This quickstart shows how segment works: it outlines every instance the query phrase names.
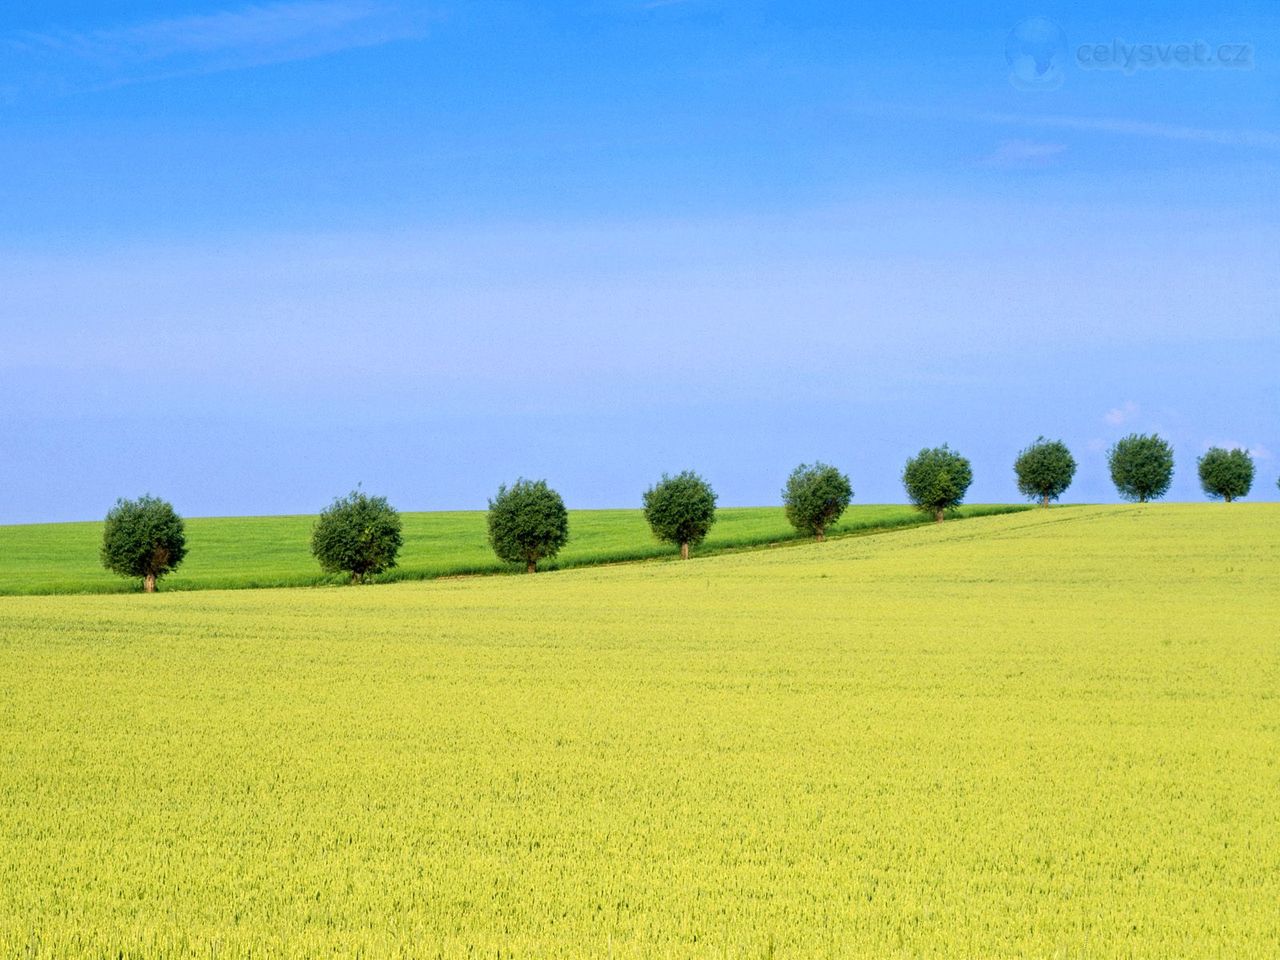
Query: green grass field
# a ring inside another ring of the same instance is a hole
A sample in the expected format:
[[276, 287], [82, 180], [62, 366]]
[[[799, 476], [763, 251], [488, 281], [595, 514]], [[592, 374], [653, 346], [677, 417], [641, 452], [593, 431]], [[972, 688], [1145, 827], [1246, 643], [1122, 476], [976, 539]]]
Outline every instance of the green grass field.
[[372, 588], [0, 598], [0, 956], [43, 958], [454, 957], [1009, 957], [1272, 958], [1280, 954], [1280, 504], [1066, 507], [676, 563], [596, 567], [529, 577], [455, 579]]
[[[344, 582], [346, 577], [324, 575], [309, 550], [314, 516], [196, 518], [187, 520], [189, 555], [180, 569], [161, 583], [164, 590], [299, 586]], [[104, 570], [98, 560], [103, 528], [101, 522], [0, 526], [0, 594], [131, 592], [138, 589], [138, 582], [122, 579]], [[484, 512], [404, 513], [404, 545], [397, 568], [374, 581], [428, 580], [440, 576], [517, 570], [496, 560], [488, 543]], [[552, 569], [671, 555], [674, 548], [655, 542], [639, 510], [595, 510], [570, 512], [570, 541], [557, 559], [542, 566]], [[709, 539], [700, 550], [705, 553], [797, 539], [781, 508], [721, 508]], [[864, 505], [851, 507], [831, 534], [838, 536], [928, 522], [926, 516], [901, 505]], [[970, 517], [1027, 509], [1021, 506], [977, 505], [960, 508], [959, 516]]]

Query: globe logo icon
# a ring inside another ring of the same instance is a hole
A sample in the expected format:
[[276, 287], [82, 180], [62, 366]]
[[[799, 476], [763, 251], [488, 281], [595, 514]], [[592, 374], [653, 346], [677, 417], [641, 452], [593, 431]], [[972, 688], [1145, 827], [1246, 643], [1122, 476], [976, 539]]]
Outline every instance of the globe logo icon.
[[1005, 57], [1010, 68], [1009, 81], [1020, 90], [1049, 90], [1059, 88], [1064, 81], [1067, 56], [1067, 39], [1061, 27], [1054, 21], [1039, 16], [1020, 21], [1010, 32], [1005, 44]]

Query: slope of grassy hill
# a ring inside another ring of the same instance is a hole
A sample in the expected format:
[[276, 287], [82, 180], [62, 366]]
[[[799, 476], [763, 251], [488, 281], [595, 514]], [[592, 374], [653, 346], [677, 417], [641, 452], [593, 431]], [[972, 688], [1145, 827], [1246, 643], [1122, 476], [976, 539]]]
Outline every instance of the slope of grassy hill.
[[[187, 520], [189, 556], [179, 570], [161, 583], [164, 590], [317, 585], [343, 582], [344, 577], [323, 575], [308, 548], [315, 516], [196, 518]], [[93, 522], [0, 527], [0, 594], [131, 592], [139, 586], [105, 571], [98, 560], [103, 525]], [[428, 579], [444, 575], [509, 571], [516, 569], [497, 561], [488, 545], [484, 512], [404, 513], [404, 544], [398, 568], [377, 579], [384, 581]], [[571, 511], [570, 541], [557, 560], [543, 565], [548, 569], [669, 555], [674, 551], [654, 540], [640, 510]], [[796, 539], [780, 508], [724, 508], [702, 552]], [[863, 505], [852, 507], [832, 534], [839, 535], [927, 522], [927, 518], [903, 505]], [[1020, 506], [977, 505], [960, 509], [961, 517], [1025, 509]]]
[[374, 588], [0, 598], [0, 956], [77, 958], [418, 957], [1274, 957], [1280, 954], [1280, 818], [1280, 504], [1063, 508], [675, 563], [597, 567], [530, 577], [457, 579]]

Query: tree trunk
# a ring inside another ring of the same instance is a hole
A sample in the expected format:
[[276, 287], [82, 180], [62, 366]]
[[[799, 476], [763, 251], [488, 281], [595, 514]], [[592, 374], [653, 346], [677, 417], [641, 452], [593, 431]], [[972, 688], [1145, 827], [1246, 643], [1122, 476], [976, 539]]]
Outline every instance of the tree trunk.
[[943, 508], [936, 508], [935, 511], [935, 523], [942, 523], [944, 519], [944, 512], [945, 512]]
[[687, 541], [680, 544], [680, 555], [682, 560], [689, 560], [689, 544]]
[[816, 542], [823, 542], [825, 539], [825, 532], [824, 528], [819, 527], [816, 531]]
[[153, 573], [147, 573], [143, 579], [143, 588], [145, 593], [152, 593], [156, 592], [157, 576]]
[[1041, 506], [1047, 508], [1050, 502], [1048, 494], [1042, 495]]
[[532, 574], [536, 572], [536, 561], [534, 560], [527, 561], [527, 566], [526, 571], [528, 574]]
[[1224, 495], [1224, 499], [1225, 503], [1231, 503], [1233, 499], [1231, 495]]

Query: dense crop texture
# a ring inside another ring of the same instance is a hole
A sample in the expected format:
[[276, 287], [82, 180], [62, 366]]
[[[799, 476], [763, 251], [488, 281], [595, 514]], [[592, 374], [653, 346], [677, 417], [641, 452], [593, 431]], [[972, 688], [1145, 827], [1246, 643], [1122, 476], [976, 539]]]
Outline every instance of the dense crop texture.
[[378, 574], [395, 567], [397, 555], [403, 543], [401, 518], [385, 497], [371, 496], [357, 490], [344, 497], [338, 498], [320, 514], [313, 531], [311, 545], [313, 554], [325, 571], [330, 573], [343, 572], [350, 574], [353, 583], [359, 583], [369, 576]]
[[1202, 488], [1209, 497], [1229, 502], [1247, 495], [1251, 489], [1255, 472], [1253, 460], [1247, 451], [1239, 448], [1228, 450], [1215, 446], [1198, 460], [1198, 471]]
[[818, 461], [811, 465], [803, 463], [792, 472], [782, 492], [783, 503], [788, 520], [797, 531], [814, 536], [820, 541], [824, 539], [827, 528], [837, 521], [848, 507], [853, 496], [853, 490], [849, 478], [834, 467]]
[[1157, 435], [1132, 434], [1114, 443], [1108, 452], [1108, 462], [1112, 479], [1120, 496], [1124, 499], [1143, 503], [1163, 497], [1171, 485], [1174, 466], [1173, 450], [1169, 444]]
[[187, 553], [183, 521], [168, 502], [145, 494], [137, 500], [120, 499], [106, 516], [100, 555], [103, 566], [108, 570], [121, 576], [141, 579], [145, 592], [155, 592], [158, 579], [177, 568]]
[[1015, 461], [1014, 468], [1019, 491], [1030, 499], [1039, 500], [1042, 506], [1048, 506], [1051, 501], [1056, 500], [1068, 489], [1075, 475], [1077, 464], [1066, 445], [1061, 440], [1049, 441], [1042, 436], [1033, 444], [1022, 451]]
[[560, 494], [549, 488], [544, 480], [534, 481], [520, 479], [509, 488], [503, 485], [489, 503], [488, 522], [489, 541], [499, 559], [509, 563], [524, 563], [528, 573], [535, 573], [539, 560], [554, 558], [568, 540], [568, 514]]
[[969, 461], [945, 445], [941, 447], [922, 450], [917, 456], [908, 460], [901, 477], [910, 501], [921, 511], [931, 514], [937, 522], [942, 522], [946, 511], [959, 507], [972, 481], [972, 469]]
[[1280, 955], [1280, 786], [1279, 503], [1069, 507], [705, 559], [572, 570], [554, 577], [463, 578], [362, 590], [167, 591], [156, 596], [0, 597], [0, 958], [32, 960], [497, 960], [1167, 960], [1276, 960]]
[[692, 471], [684, 471], [673, 477], [663, 474], [660, 482], [643, 493], [644, 515], [655, 537], [661, 541], [679, 545], [681, 557], [687, 560], [690, 547], [698, 545], [704, 540], [715, 521], [717, 497], [708, 482]]

